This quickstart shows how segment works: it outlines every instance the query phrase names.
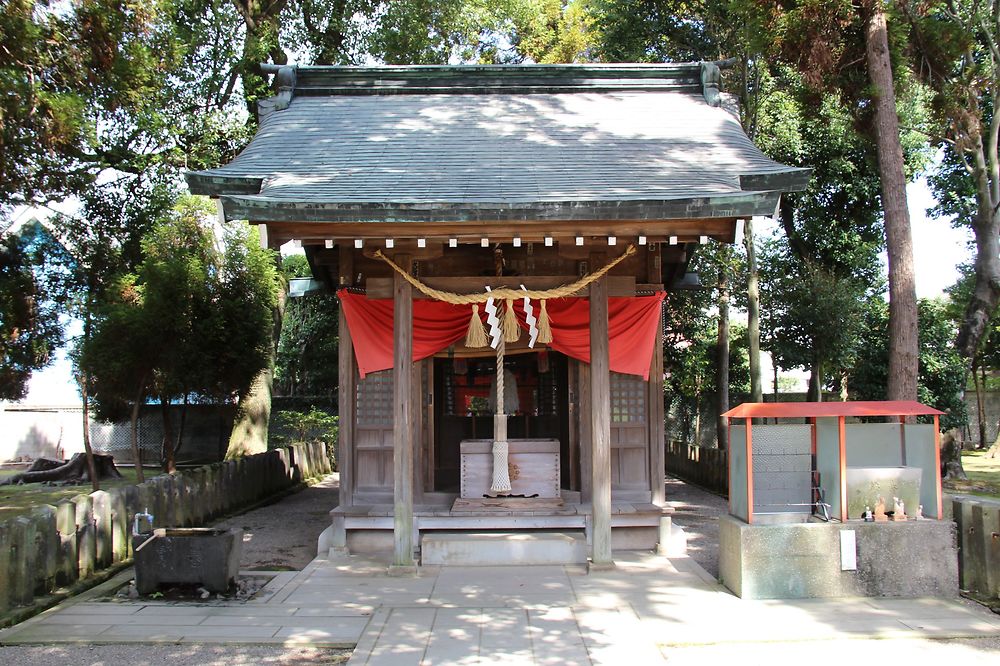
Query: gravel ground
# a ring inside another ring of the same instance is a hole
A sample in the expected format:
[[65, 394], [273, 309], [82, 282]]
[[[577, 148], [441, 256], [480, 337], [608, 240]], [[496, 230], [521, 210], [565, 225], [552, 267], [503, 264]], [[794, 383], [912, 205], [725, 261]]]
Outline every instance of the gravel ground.
[[688, 555], [713, 576], [718, 577], [719, 517], [728, 511], [727, 499], [672, 477], [666, 477], [666, 499], [675, 510], [671, 521], [684, 528], [688, 535]]
[[240, 527], [245, 531], [241, 561], [241, 570], [302, 570], [317, 555], [317, 541], [320, 534], [330, 523], [328, 513], [339, 504], [339, 474], [333, 473], [321, 482], [292, 495], [287, 496], [275, 503], [217, 522], [213, 526], [225, 528]]

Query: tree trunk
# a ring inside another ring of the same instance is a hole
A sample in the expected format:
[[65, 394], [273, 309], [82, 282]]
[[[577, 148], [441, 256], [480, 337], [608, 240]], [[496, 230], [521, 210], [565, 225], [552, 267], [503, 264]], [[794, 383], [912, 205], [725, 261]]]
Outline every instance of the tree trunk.
[[760, 325], [759, 320], [760, 314], [759, 281], [754, 242], [753, 229], [751, 219], [747, 219], [744, 224], [744, 240], [747, 258], [748, 282], [747, 286], [748, 308], [748, 342], [749, 348], [750, 394], [751, 402], [759, 403], [763, 401], [760, 350]]
[[134, 464], [136, 472], [137, 483], [144, 483], [144, 474], [141, 451], [138, 444], [138, 430], [137, 425], [143, 397], [145, 393], [145, 385], [146, 381], [145, 376], [140, 381], [132, 407], [130, 421], [130, 441]]
[[694, 419], [694, 446], [701, 446], [701, 394], [701, 382], [697, 381], [695, 387], [696, 391]]
[[83, 440], [85, 451], [86, 462], [93, 491], [96, 492], [100, 489], [99, 479], [95, 465], [94, 456], [90, 438], [89, 425], [89, 399], [87, 387], [88, 379], [86, 373], [81, 373], [80, 380], [82, 407], [83, 433]]
[[822, 393], [822, 389], [824, 382], [822, 363], [819, 361], [815, 361], [811, 370], [808, 388], [807, 400], [811, 402], [822, 402], [823, 398]]
[[870, 1], [871, 14], [866, 27], [866, 54], [870, 79], [874, 90], [875, 132], [886, 234], [890, 304], [889, 309], [889, 358], [887, 400], [916, 400], [918, 364], [917, 309], [912, 251], [912, 241], [905, 187], [904, 162], [900, 139], [887, 32], [886, 17], [881, 0]]
[[[978, 435], [979, 435], [977, 448], [981, 449], [986, 447], [986, 422], [984, 405], [983, 386], [985, 382], [985, 372], [981, 379], [977, 371], [978, 362], [974, 357], [972, 368], [972, 372], [974, 384], [974, 389], [976, 394]], [[984, 380], [981, 383], [980, 379]]]
[[996, 439], [987, 451], [984, 458], [993, 459], [1000, 456], [1000, 427], [998, 427], [998, 431]]
[[723, 252], [723, 259], [719, 274], [719, 315], [717, 345], [716, 389], [717, 397], [717, 412], [716, 437], [718, 448], [724, 450], [728, 450], [726, 419], [722, 414], [729, 410], [729, 357], [730, 353], [729, 334], [729, 297], [727, 253]]
[[175, 457], [178, 455], [183, 444], [183, 440], [189, 403], [189, 398], [187, 393], [185, 393], [181, 409], [180, 423], [179, 426], [174, 451]]
[[252, 0], [234, 0], [234, 6], [243, 18], [245, 29], [243, 56], [237, 67], [241, 79], [246, 105], [256, 124], [258, 117], [258, 101], [269, 96], [270, 89], [266, 78], [259, 65], [270, 60], [277, 64], [286, 64], [288, 59], [280, 47], [278, 39], [279, 33], [280, 14], [287, 4], [287, 0], [275, 0], [265, 3]]
[[778, 369], [772, 353], [773, 388], [774, 403], [779, 401]]
[[225, 457], [228, 460], [267, 451], [268, 428], [270, 417], [274, 366], [278, 343], [280, 336], [286, 300], [286, 290], [280, 289], [278, 296], [278, 303], [273, 314], [272, 343], [269, 349], [268, 367], [260, 371], [246, 394], [240, 397]]
[[166, 473], [172, 473], [176, 471], [174, 448], [174, 442], [170, 414], [170, 406], [169, 401], [166, 397], [161, 395], [160, 400], [161, 413], [163, 422], [163, 437], [162, 441], [163, 457], [163, 468]]

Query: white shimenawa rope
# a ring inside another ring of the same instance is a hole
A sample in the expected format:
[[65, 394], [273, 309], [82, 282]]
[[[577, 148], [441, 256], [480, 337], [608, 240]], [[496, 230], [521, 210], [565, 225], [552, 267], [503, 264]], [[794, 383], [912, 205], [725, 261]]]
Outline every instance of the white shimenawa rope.
[[494, 417], [494, 440], [492, 449], [493, 457], [493, 473], [490, 493], [495, 495], [511, 493], [508, 464], [508, 451], [506, 415], [504, 411], [504, 365], [505, 343], [501, 335], [497, 348], [496, 395], [496, 413]]

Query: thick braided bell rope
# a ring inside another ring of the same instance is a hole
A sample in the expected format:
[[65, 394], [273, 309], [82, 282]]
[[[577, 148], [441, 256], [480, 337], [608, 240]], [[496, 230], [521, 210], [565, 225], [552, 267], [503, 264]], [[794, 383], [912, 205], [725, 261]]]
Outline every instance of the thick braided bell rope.
[[[490, 493], [494, 495], [510, 493], [511, 489], [511, 483], [509, 478], [508, 455], [508, 446], [505, 423], [506, 416], [504, 408], [505, 395], [504, 366], [505, 343], [502, 337], [497, 347], [496, 376], [496, 408], [494, 440], [492, 449], [493, 459], [493, 472]], [[504, 421], [503, 433], [499, 432], [500, 428], [499, 422]]]
[[533, 299], [563, 298], [575, 294], [602, 277], [617, 265], [636, 252], [635, 246], [630, 244], [622, 254], [598, 270], [583, 277], [572, 283], [545, 290], [529, 290], [499, 287], [487, 293], [460, 294], [438, 290], [427, 285], [411, 275], [377, 249], [374, 256], [384, 261], [420, 292], [431, 298], [457, 305], [466, 305], [486, 302], [490, 298], [499, 299], [522, 299], [526, 297]]

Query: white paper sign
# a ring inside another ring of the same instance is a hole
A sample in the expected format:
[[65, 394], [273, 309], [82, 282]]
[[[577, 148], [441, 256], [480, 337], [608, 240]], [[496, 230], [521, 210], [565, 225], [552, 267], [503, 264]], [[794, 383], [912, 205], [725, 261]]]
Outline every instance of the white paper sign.
[[856, 534], [854, 530], [840, 530], [841, 571], [853, 571], [857, 570]]

